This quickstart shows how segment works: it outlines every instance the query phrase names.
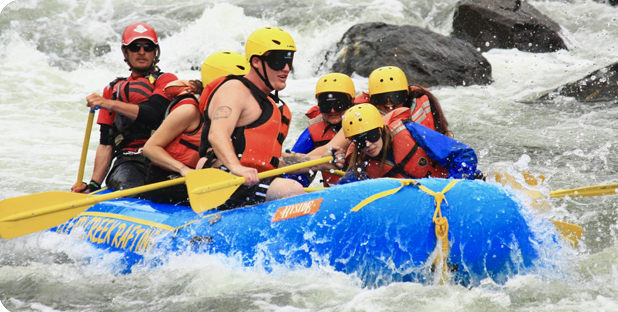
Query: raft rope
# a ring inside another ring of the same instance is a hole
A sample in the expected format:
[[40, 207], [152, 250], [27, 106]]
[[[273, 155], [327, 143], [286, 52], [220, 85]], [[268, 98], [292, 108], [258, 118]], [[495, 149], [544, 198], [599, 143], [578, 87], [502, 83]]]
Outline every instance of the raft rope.
[[442, 216], [441, 209], [441, 204], [443, 200], [448, 206], [448, 202], [445, 197], [445, 193], [449, 191], [455, 184], [462, 180], [453, 180], [440, 192], [434, 192], [424, 186], [420, 185], [417, 187], [430, 195], [434, 196], [436, 207], [432, 220], [435, 225], [435, 233], [437, 240], [436, 248], [441, 245], [442, 248], [441, 257], [437, 256], [436, 257], [433, 262], [434, 268], [441, 267], [442, 274], [439, 283], [444, 284], [447, 280], [447, 273], [449, 269], [447, 264], [447, 260], [450, 252], [448, 237], [449, 224], [447, 218]]
[[365, 199], [355, 206], [352, 211], [356, 212], [371, 202], [376, 200], [396, 193], [405, 186], [410, 185], [418, 188], [428, 194], [434, 197], [436, 208], [434, 212], [432, 220], [435, 225], [435, 233], [437, 240], [436, 248], [441, 245], [441, 257], [436, 257], [433, 262], [434, 268], [440, 267], [442, 268], [442, 272], [440, 280], [440, 284], [445, 284], [448, 270], [447, 259], [450, 252], [448, 237], [449, 224], [447, 218], [442, 216], [441, 209], [442, 200], [448, 205], [444, 194], [449, 191], [456, 184], [462, 180], [451, 180], [447, 186], [440, 192], [434, 192], [417, 181], [409, 179], [397, 179], [401, 183], [400, 187], [378, 193], [373, 195]]

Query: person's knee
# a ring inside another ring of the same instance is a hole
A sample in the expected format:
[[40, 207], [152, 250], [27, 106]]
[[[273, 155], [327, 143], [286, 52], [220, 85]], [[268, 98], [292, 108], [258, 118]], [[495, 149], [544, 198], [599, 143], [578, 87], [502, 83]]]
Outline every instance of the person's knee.
[[284, 198], [297, 195], [304, 194], [305, 192], [303, 187], [300, 183], [296, 181], [291, 179], [281, 178], [276, 178], [270, 185], [267, 194], [266, 199], [267, 201]]

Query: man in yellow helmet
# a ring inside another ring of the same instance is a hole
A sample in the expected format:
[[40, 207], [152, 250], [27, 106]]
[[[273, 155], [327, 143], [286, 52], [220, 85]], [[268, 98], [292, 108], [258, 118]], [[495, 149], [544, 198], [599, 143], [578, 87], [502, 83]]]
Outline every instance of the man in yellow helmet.
[[[248, 37], [245, 49], [245, 55], [250, 67], [249, 73], [244, 76], [229, 76], [212, 81], [213, 89], [205, 90], [200, 101], [205, 103], [205, 121], [200, 148], [200, 156], [208, 158], [204, 167], [220, 168], [247, 179], [245, 185], [238, 189], [220, 209], [226, 209], [304, 193], [302, 185], [290, 179], [277, 178], [259, 182], [258, 173], [276, 168], [320, 158], [320, 156], [309, 157], [305, 155], [282, 153], [282, 145], [287, 135], [292, 115], [287, 105], [278, 99], [278, 92], [284, 89], [292, 67], [293, 58], [296, 46], [291, 36], [282, 29], [274, 27], [265, 27], [257, 30]], [[312, 170], [328, 169], [335, 168], [335, 165], [326, 165]], [[338, 167], [344, 166], [341, 160]]]
[[[223, 51], [211, 54], [203, 63], [201, 71], [202, 81], [196, 80], [177, 80], [168, 84], [164, 89], [165, 94], [173, 99], [168, 108], [165, 120], [144, 146], [143, 153], [152, 161], [148, 170], [146, 180], [147, 184], [165, 181], [185, 176], [190, 171], [195, 169], [199, 160], [198, 149], [200, 143], [203, 123], [202, 110], [199, 105], [199, 99], [203, 89], [214, 79], [231, 74], [238, 75], [245, 75], [248, 71], [248, 65], [243, 55], [235, 52]], [[189, 204], [186, 185], [183, 184], [156, 190], [141, 195], [142, 197], [158, 203]]]

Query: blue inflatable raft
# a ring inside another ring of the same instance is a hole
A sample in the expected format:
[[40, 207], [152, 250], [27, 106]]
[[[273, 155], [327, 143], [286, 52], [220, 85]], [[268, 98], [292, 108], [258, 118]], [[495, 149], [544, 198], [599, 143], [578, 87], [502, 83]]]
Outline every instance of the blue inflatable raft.
[[[554, 229], [546, 229], [552, 233], [541, 238], [526, 221], [531, 217], [515, 197], [503, 188], [481, 181], [430, 179], [418, 180], [427, 189], [423, 190], [411, 180], [375, 179], [343, 185], [294, 197], [228, 211], [211, 210], [201, 214], [194, 213], [189, 207], [158, 204], [138, 199], [118, 199], [99, 203], [67, 222], [50, 230], [59, 233], [80, 232], [83, 238], [100, 248], [123, 253], [127, 273], [134, 264], [146, 261], [165, 261], [165, 256], [171, 253], [193, 252], [222, 254], [229, 257], [239, 257], [246, 266], [260, 265], [266, 268], [276, 265], [294, 268], [327, 265], [338, 271], [357, 276], [367, 286], [374, 287], [397, 281], [425, 282], [435, 276], [434, 258], [440, 258], [441, 245], [446, 247], [449, 281], [466, 285], [475, 284], [488, 277], [499, 283], [504, 283], [510, 276], [527, 272], [539, 262], [539, 247], [551, 244], [562, 245]], [[448, 229], [441, 228], [448, 238], [446, 246], [436, 237], [434, 215], [448, 221]], [[444, 200], [440, 200], [440, 194], [433, 196], [439, 192], [444, 192]], [[440, 210], [436, 210], [436, 201], [441, 203]]]

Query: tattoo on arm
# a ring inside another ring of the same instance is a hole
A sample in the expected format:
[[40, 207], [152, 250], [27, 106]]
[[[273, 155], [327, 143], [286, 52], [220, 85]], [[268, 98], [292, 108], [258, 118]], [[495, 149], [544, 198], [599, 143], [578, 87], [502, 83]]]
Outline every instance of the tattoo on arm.
[[214, 113], [213, 120], [222, 119], [227, 119], [231, 114], [232, 110], [230, 107], [226, 106], [222, 106], [218, 108], [217, 109]]
[[283, 155], [282, 155], [279, 167], [289, 166], [292, 165], [309, 161], [311, 160], [311, 157], [304, 154], [285, 154]]

